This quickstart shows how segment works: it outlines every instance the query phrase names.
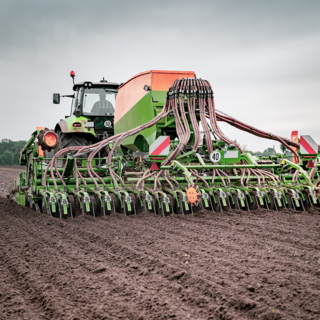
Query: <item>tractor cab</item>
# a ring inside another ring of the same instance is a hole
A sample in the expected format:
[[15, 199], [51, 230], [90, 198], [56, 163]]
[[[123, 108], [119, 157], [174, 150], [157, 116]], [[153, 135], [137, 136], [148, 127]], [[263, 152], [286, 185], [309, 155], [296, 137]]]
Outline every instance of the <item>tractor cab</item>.
[[86, 118], [87, 120], [84, 125], [88, 128], [94, 128], [97, 138], [101, 135], [105, 137], [114, 135], [114, 123], [115, 103], [119, 85], [120, 84], [107, 82], [104, 80], [98, 83], [86, 82], [79, 83], [74, 85], [73, 90], [75, 91], [71, 113], [71, 117], [81, 118]]
[[[74, 94], [62, 96], [61, 97], [66, 97], [73, 98], [70, 115], [59, 121], [55, 127], [55, 132], [61, 134], [76, 134], [87, 138], [87, 140], [92, 142], [99, 141], [114, 135], [114, 123], [115, 103], [118, 90], [119, 84], [107, 81], [103, 79], [99, 82], [89, 82], [87, 81], [79, 83], [73, 85]], [[60, 94], [54, 93], [53, 96], [53, 104], [59, 104], [60, 102]], [[73, 70], [70, 74], [74, 82], [74, 74]]]

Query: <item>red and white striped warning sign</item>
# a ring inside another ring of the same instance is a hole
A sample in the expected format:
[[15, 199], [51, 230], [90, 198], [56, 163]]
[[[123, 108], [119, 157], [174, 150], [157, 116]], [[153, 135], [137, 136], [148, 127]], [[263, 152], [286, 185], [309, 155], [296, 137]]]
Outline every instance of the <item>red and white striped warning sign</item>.
[[150, 145], [149, 150], [149, 155], [167, 155], [169, 154], [170, 138], [169, 136], [160, 136], [157, 140]]
[[307, 135], [301, 135], [300, 140], [300, 153], [303, 155], [317, 155], [318, 153], [318, 144], [313, 140], [311, 136]]

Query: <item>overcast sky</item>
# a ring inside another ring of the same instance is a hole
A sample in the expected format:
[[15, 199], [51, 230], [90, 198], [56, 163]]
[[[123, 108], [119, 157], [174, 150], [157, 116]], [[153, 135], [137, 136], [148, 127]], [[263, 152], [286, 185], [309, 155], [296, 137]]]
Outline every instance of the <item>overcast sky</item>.
[[[320, 145], [320, 1], [302, 0], [267, 0], [178, 1], [174, 0], [151, 1], [65, 0], [0, 0], [0, 70], [1, 124], [0, 139], [27, 140], [37, 125], [54, 128], [54, 124], [70, 112], [70, 101], [66, 97], [60, 105], [52, 105], [52, 93], [72, 94], [72, 81], [68, 73], [74, 69], [77, 83], [84, 80], [98, 81], [104, 77], [109, 81], [122, 82], [142, 71], [153, 69], [196, 71], [197, 76], [210, 81], [214, 91], [217, 109], [258, 128], [290, 138], [291, 130], [298, 130], [300, 134], [310, 134]], [[247, 145], [252, 150], [262, 150], [274, 144], [279, 151], [277, 142], [260, 139], [235, 129], [226, 124], [221, 124], [226, 135]]]

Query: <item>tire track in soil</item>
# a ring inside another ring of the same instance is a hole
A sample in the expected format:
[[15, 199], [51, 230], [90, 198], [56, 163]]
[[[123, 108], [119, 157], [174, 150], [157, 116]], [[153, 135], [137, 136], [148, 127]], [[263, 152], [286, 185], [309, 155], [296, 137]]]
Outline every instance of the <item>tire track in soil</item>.
[[[157, 286], [160, 282], [162, 285], [162, 287], [166, 289], [165, 295], [162, 300], [160, 296], [157, 303], [158, 305], [160, 301], [160, 305], [161, 305], [161, 301], [165, 301], [162, 303], [168, 310], [168, 305], [169, 305], [175, 302], [174, 301], [170, 301], [170, 290], [173, 290], [177, 288], [171, 286], [170, 284], [167, 279], [161, 278], [163, 279], [153, 279], [153, 282], [156, 282]], [[176, 312], [164, 312], [167, 310], [162, 310], [161, 312], [155, 312], [153, 309], [152, 314], [151, 316], [150, 314], [150, 318], [152, 318], [156, 315], [157, 318], [163, 318], [165, 319], [176, 313], [179, 313], [179, 308], [180, 310], [183, 304], [179, 301], [177, 306], [176, 307]], [[179, 318], [184, 319], [189, 314], [192, 319], [194, 319], [199, 318], [192, 315], [193, 311], [192, 310], [186, 310], [186, 316], [178, 317]], [[87, 247], [91, 244], [89, 243], [83, 243], [84, 246]], [[144, 279], [145, 277], [146, 279], [146, 274], [144, 273], [142, 275]], [[188, 309], [188, 306], [186, 306], [182, 309]], [[133, 269], [138, 269], [138, 267], [134, 266]], [[108, 258], [110, 261], [110, 254], [108, 254]], [[117, 276], [119, 276], [119, 269], [117, 272]], [[52, 230], [56, 232], [62, 230]], [[128, 272], [124, 273], [127, 277], [128, 273]], [[165, 280], [169, 283], [165, 284], [164, 284]], [[89, 269], [85, 271], [89, 271], [93, 271]], [[157, 287], [153, 290], [157, 291]], [[21, 223], [20, 225], [20, 232], [21, 230]], [[82, 266], [86, 264], [81, 263]], [[148, 288], [150, 285], [150, 283], [148, 283]], [[82, 239], [78, 239], [79, 242]], [[55, 246], [54, 243], [51, 245]], [[141, 289], [145, 292], [146, 290]], [[199, 297], [198, 299], [198, 304], [199, 302]], [[58, 252], [61, 253], [61, 250]], [[154, 275], [151, 276], [154, 278]], [[121, 259], [123, 260], [123, 256]], [[141, 273], [141, 271], [137, 272]], [[132, 280], [131, 278], [130, 283]], [[174, 299], [176, 300], [175, 296]], [[88, 257], [85, 258], [88, 259]], [[32, 235], [32, 230], [31, 233]], [[141, 279], [141, 274], [140, 277]], [[145, 283], [145, 279], [144, 280]], [[190, 309], [190, 305], [189, 308]]]
[[[109, 293], [113, 291], [116, 293], [120, 291], [126, 295], [131, 293], [125, 292], [128, 280], [121, 279], [119, 270], [113, 271], [111, 275], [105, 276], [101, 279], [93, 279], [95, 274], [99, 274], [103, 272], [107, 269], [113, 269], [110, 266], [101, 268], [101, 264], [97, 266], [91, 261], [95, 258], [95, 254], [88, 254], [86, 249], [84, 247], [90, 247], [90, 243], [82, 243], [83, 247], [79, 250], [75, 253], [70, 251], [70, 246], [60, 243], [55, 243], [54, 238], [53, 239], [50, 243], [53, 248], [57, 248], [57, 252], [55, 256], [55, 261], [59, 261], [58, 265], [50, 263], [51, 271], [57, 270], [64, 259], [66, 254], [65, 249], [69, 250], [70, 255], [68, 261], [71, 257], [71, 262], [67, 268], [72, 269], [74, 268], [70, 265], [73, 261], [72, 260], [76, 261], [81, 260], [81, 263], [77, 263], [76, 272], [80, 274], [73, 274], [72, 281], [73, 290], [81, 290], [86, 291], [87, 285], [83, 286], [83, 281], [86, 281], [88, 277], [83, 275], [93, 274], [89, 277], [90, 283], [90, 289], [95, 289], [92, 284], [100, 283], [101, 280], [106, 280], [108, 277], [108, 284], [116, 283], [114, 287], [108, 288]], [[57, 277], [57, 275], [52, 279], [46, 280], [51, 282], [54, 285], [64, 285], [70, 278], [66, 273]], [[56, 250], [54, 249], [48, 249], [48, 240], [42, 237], [36, 241], [42, 240], [41, 241], [42, 246], [40, 248], [41, 251], [45, 250], [50, 252], [49, 256], [53, 256]], [[100, 319], [104, 317], [111, 305], [104, 305], [103, 313], [98, 315], [96, 314], [94, 318], [92, 314], [85, 317], [91, 319], [96, 318]], [[90, 296], [90, 294], [85, 293], [86, 297], [82, 297], [82, 304], [86, 301], [94, 301], [100, 297]], [[115, 306], [116, 302], [113, 298], [112, 307], [119, 310], [127, 307], [125, 305], [121, 305]], [[126, 316], [128, 316], [133, 319], [139, 317], [140, 312], [131, 314], [128, 311]], [[20, 235], [29, 234], [33, 235], [33, 230], [21, 231], [21, 223], [20, 226]], [[146, 291], [141, 285], [130, 289], [135, 294], [136, 288], [141, 288], [140, 291]], [[47, 267], [46, 265], [39, 265], [41, 271]], [[112, 277], [116, 274], [117, 278], [116, 282]], [[59, 289], [63, 294], [64, 288], [60, 287]], [[125, 278], [127, 278], [129, 273], [124, 273]], [[135, 281], [130, 278], [130, 284]], [[123, 302], [126, 304], [131, 301], [128, 300]], [[55, 232], [59, 232], [59, 230], [54, 230]], [[38, 258], [36, 254], [35, 256], [36, 260]], [[107, 299], [110, 300], [110, 294]], [[46, 246], [42, 244], [46, 242]], [[85, 262], [89, 260], [89, 264]], [[115, 270], [117, 266], [113, 266]], [[109, 300], [106, 304], [110, 304]], [[82, 239], [75, 239], [80, 241]], [[169, 303], [166, 301], [165, 305]]]
[[[314, 287], [316, 287], [316, 285], [319, 290], [319, 283], [317, 275], [315, 273], [313, 279], [310, 279], [310, 274], [309, 274], [305, 276], [303, 273], [299, 272], [295, 272], [295, 270], [294, 270], [289, 273], [285, 278], [281, 275], [280, 280], [284, 283], [279, 283], [280, 287], [288, 287], [286, 291], [288, 292], [283, 292], [284, 297], [290, 296], [291, 291], [294, 286], [289, 287], [288, 282], [293, 280], [296, 278], [300, 278], [299, 282], [300, 281], [303, 280], [307, 287], [308, 285], [308, 281], [310, 281], [311, 285], [309, 286]], [[292, 267], [296, 268], [296, 266], [291, 263], [290, 265], [290, 260], [287, 261], [287, 266], [283, 266], [284, 262], [278, 269], [279, 272], [287, 271], [288, 266], [292, 268]], [[269, 268], [270, 270], [270, 265], [275, 264], [276, 266], [277, 262], [277, 257], [275, 257], [274, 261], [270, 261], [268, 262]], [[272, 278], [271, 274], [271, 270], [273, 273], [273, 267], [269, 272], [267, 269], [267, 273], [264, 275]], [[307, 292], [311, 295], [318, 291], [316, 291], [312, 290], [312, 288]], [[309, 272], [313, 270], [309, 268], [305, 269], [305, 267], [303, 271], [307, 271]], [[296, 299], [296, 303], [300, 303], [300, 299], [298, 296]], [[274, 282], [274, 281], [270, 282], [270, 279], [267, 282], [268, 284]], [[222, 280], [226, 285], [227, 280]], [[265, 281], [267, 280], [265, 277], [261, 279]], [[196, 259], [197, 263], [198, 263], [200, 259]], [[230, 277], [230, 273], [226, 276]], [[276, 285], [279, 281], [275, 281]], [[268, 260], [271, 257], [267, 257]], [[253, 265], [254, 268], [257, 265]], [[304, 279], [300, 279], [303, 277], [304, 275]], [[285, 288], [283, 288], [283, 291], [285, 291]], [[90, 229], [92, 228], [90, 225]], [[220, 261], [218, 262], [221, 262], [221, 258]], [[145, 224], [144, 227], [145, 229]], [[143, 233], [144, 234], [147, 232]], [[142, 247], [141, 248], [143, 251]], [[199, 268], [199, 263], [198, 266]], [[221, 278], [220, 281], [221, 282]]]
[[25, 287], [23, 282], [19, 281], [13, 269], [4, 261], [4, 257], [1, 253], [0, 258], [0, 272], [1, 276], [0, 283], [0, 319], [11, 319], [16, 320], [25, 319], [32, 320], [45, 319], [45, 314], [41, 305], [34, 302], [34, 295], [32, 294], [32, 290], [29, 290]]
[[[205, 231], [210, 229], [206, 224], [206, 228], [204, 228], [197, 223], [193, 223], [192, 228], [184, 223], [183, 224], [184, 228], [179, 225], [179, 229], [175, 224], [172, 229], [173, 230], [168, 230], [169, 225], [162, 226], [164, 225], [162, 223], [158, 223], [157, 228], [152, 226], [148, 226], [149, 232], [145, 233], [146, 227], [146, 223], [142, 227], [138, 225], [134, 229], [129, 231], [137, 234], [142, 233], [144, 240], [147, 236], [152, 237], [153, 232], [163, 232], [163, 238], [167, 234], [174, 234], [179, 236], [181, 240], [181, 243], [184, 243], [183, 239], [191, 239], [196, 238], [199, 240], [206, 238], [202, 236], [214, 236], [213, 231], [209, 234]], [[280, 228], [278, 228], [273, 224], [269, 229], [260, 227], [260, 232], [255, 232], [256, 226], [253, 225], [253, 227], [250, 231], [251, 234], [256, 236], [256, 241], [263, 241], [265, 237], [266, 239], [274, 241], [275, 244], [280, 245], [284, 245], [288, 246], [289, 242], [293, 244], [297, 243], [297, 239], [295, 235], [292, 235], [292, 232], [286, 232], [283, 226]], [[241, 240], [238, 234], [242, 231], [244, 231], [240, 229], [235, 227], [235, 224], [241, 224], [238, 222], [229, 220], [229, 226], [233, 229], [232, 232], [236, 232], [237, 234], [232, 236], [232, 241]], [[303, 244], [303, 250], [307, 247], [313, 249], [319, 248], [317, 244], [312, 245], [309, 238]], [[113, 221], [114, 222], [112, 225], [114, 229], [119, 227], [118, 223]], [[314, 217], [312, 223], [317, 225], [318, 217]], [[214, 228], [221, 229], [221, 225], [215, 225]], [[192, 237], [192, 233], [193, 233], [198, 229], [199, 231]], [[228, 251], [233, 249], [233, 247], [226, 247]], [[266, 236], [265, 232], [269, 232]], [[182, 229], [188, 229], [182, 231]], [[233, 225], [230, 225], [232, 223], [233, 221]], [[237, 239], [233, 238], [237, 237]]]
[[199, 299], [198, 298], [198, 300], [199, 300]]
[[[163, 270], [163, 268], [168, 267], [166, 268], [171, 267], [165, 264], [164, 265], [160, 265], [160, 274], [165, 274], [165, 276], [169, 277], [171, 281], [177, 279], [178, 280], [181, 274], [181, 272], [179, 272], [179, 269], [173, 268], [170, 269], [169, 272], [167, 270]], [[186, 296], [190, 296], [188, 302], [189, 304], [193, 302], [196, 304], [208, 304], [208, 303], [207, 299], [202, 299], [199, 296], [196, 300], [194, 297], [193, 292], [189, 292], [191, 290], [188, 290], [188, 295]], [[196, 291], [201, 291], [199, 285], [199, 283], [204, 282], [203, 279], [194, 278], [190, 277], [191, 281], [188, 285], [195, 283], [196, 287]], [[204, 294], [208, 295], [208, 284], [209, 286], [211, 285], [207, 283], [203, 283], [205, 284]], [[145, 259], [143, 256], [140, 262], [141, 262], [142, 264]], [[221, 296], [221, 294], [218, 290], [217, 295]], [[209, 296], [211, 297], [213, 293], [209, 292]], [[241, 319], [240, 314], [239, 316], [238, 314], [237, 319]], [[134, 252], [137, 256], [140, 252]], [[225, 297], [222, 297], [222, 300], [225, 301]], [[152, 261], [153, 264], [157, 262], [158, 261]], [[152, 268], [154, 268], [154, 265], [151, 265]], [[209, 310], [210, 313], [212, 313], [212, 310]], [[146, 276], [146, 273], [142, 275]], [[95, 234], [94, 237], [96, 238]], [[175, 287], [172, 288], [175, 289]], [[221, 303], [224, 304], [224, 302]]]
[[[89, 229], [91, 230], [92, 229], [91, 225]], [[75, 221], [80, 221], [76, 219], [75, 219]], [[93, 219], [93, 218], [92, 217], [92, 219]], [[99, 220], [99, 222], [100, 222], [100, 221]], [[127, 220], [127, 222], [128, 222], [128, 221]], [[87, 234], [88, 234], [88, 233], [87, 232]]]
[[[142, 229], [137, 230], [136, 226], [133, 230], [128, 230], [128, 232], [139, 233], [142, 235], [144, 235], [139, 238], [137, 233], [137, 238], [141, 239], [138, 244], [141, 249], [145, 246], [149, 246], [151, 242], [158, 250], [162, 250], [163, 243], [154, 243], [154, 238], [159, 236], [156, 235], [157, 231], [164, 232], [168, 234], [169, 232], [167, 227], [163, 228], [160, 223], [159, 230], [154, 230], [146, 232], [146, 224], [144, 224]], [[191, 247], [188, 247], [183, 250], [188, 253], [197, 259], [202, 257], [203, 258], [208, 258], [209, 260], [214, 257], [211, 253], [209, 256], [206, 252], [202, 252], [201, 256], [197, 256], [198, 249], [197, 251]], [[231, 245], [227, 244], [223, 250], [215, 250], [224, 255], [228, 252], [229, 253], [235, 251], [234, 259], [238, 258], [237, 253]], [[287, 257], [286, 251], [284, 251], [283, 258], [286, 256], [286, 260], [281, 261], [282, 268], [283, 267], [293, 266], [292, 265], [291, 257]], [[238, 254], [242, 259], [244, 254], [253, 256], [255, 254], [252, 251], [246, 252], [243, 250]], [[273, 248], [272, 252], [277, 252], [279, 255], [281, 249], [277, 248], [275, 250], [275, 244], [269, 244], [269, 246]], [[123, 228], [117, 223], [112, 223], [112, 231], [114, 231], [118, 228]], [[306, 265], [298, 266], [294, 266], [300, 270], [296, 271], [306, 271], [305, 269]], [[166, 250], [170, 252], [169, 249], [172, 241], [168, 241], [170, 242], [165, 243]], [[172, 250], [171, 254], [172, 258], [176, 256], [176, 250]], [[268, 253], [266, 253], [267, 259], [274, 258]], [[178, 233], [178, 235], [181, 240], [184, 236]], [[223, 247], [223, 243], [219, 243], [219, 247]], [[304, 263], [308, 257], [300, 262]], [[119, 234], [120, 229], [114, 233]], [[90, 229], [95, 227], [96, 224], [90, 227]], [[267, 248], [266, 252], [272, 251]], [[228, 259], [226, 258], [224, 262], [227, 263]], [[183, 240], [180, 244], [184, 245]], [[260, 236], [257, 240], [261, 240]], [[300, 260], [298, 256], [296, 260]], [[190, 232], [187, 233], [191, 236]], [[261, 246], [260, 242], [258, 246]], [[309, 268], [307, 268], [310, 273]], [[211, 240], [211, 244], [213, 243]], [[103, 226], [100, 227], [103, 228]], [[287, 243], [284, 244], [287, 245]]]

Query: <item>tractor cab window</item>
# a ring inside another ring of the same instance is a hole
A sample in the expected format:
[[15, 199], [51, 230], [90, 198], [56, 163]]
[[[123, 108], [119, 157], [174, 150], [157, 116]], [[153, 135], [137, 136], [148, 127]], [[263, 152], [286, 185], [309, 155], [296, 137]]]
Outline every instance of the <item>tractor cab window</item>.
[[115, 115], [114, 114], [115, 108], [115, 100], [117, 92], [116, 90], [105, 89], [101, 88], [92, 88], [88, 89], [80, 89], [84, 90], [82, 98], [83, 111], [83, 115], [111, 116]]

